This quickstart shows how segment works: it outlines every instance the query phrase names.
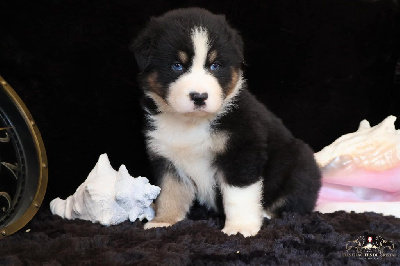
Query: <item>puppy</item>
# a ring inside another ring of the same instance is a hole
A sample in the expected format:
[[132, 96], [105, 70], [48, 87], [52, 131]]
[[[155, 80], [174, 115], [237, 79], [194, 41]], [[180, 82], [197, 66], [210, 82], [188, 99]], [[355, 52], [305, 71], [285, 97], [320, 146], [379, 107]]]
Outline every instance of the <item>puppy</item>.
[[144, 226], [147, 228], [170, 226], [184, 219], [195, 200], [211, 209], [224, 212], [226, 219], [223, 232], [229, 235], [240, 233], [246, 237], [256, 235], [262, 225], [263, 217], [274, 217], [286, 212], [308, 213], [313, 210], [320, 186], [320, 173], [310, 148], [300, 140], [294, 138], [278, 118], [269, 111], [248, 91], [242, 74], [243, 54], [243, 43], [238, 33], [228, 25], [224, 16], [215, 15], [201, 8], [176, 9], [151, 20], [133, 43], [132, 47], [140, 70], [139, 81], [145, 95], [143, 103], [147, 122], [145, 132], [148, 154], [161, 191], [156, 203], [156, 217]]

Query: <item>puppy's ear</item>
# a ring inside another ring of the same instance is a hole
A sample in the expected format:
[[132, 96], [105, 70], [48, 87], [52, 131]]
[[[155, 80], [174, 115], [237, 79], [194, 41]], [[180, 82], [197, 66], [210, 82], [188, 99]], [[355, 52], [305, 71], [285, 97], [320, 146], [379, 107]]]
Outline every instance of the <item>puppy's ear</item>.
[[140, 72], [143, 72], [149, 64], [152, 52], [153, 41], [154, 41], [156, 35], [157, 23], [155, 18], [151, 18], [151, 19], [146, 26], [142, 32], [140, 32], [138, 36], [134, 40], [130, 46], [130, 50], [134, 53]]
[[228, 24], [229, 25], [228, 28], [229, 35], [230, 35], [235, 45], [235, 49], [242, 61], [244, 61], [243, 48], [244, 44], [243, 43], [242, 37], [240, 36], [239, 32], [232, 27], [230, 25], [229, 21], [227, 20], [225, 15], [221, 14], [222, 15], [218, 15], [219, 19], [223, 21], [224, 24]]
[[242, 61], [244, 61], [244, 54], [243, 50], [244, 44], [242, 38], [239, 33], [239, 32], [234, 29], [232, 29], [233, 38], [236, 48], [237, 51], [240, 56]]

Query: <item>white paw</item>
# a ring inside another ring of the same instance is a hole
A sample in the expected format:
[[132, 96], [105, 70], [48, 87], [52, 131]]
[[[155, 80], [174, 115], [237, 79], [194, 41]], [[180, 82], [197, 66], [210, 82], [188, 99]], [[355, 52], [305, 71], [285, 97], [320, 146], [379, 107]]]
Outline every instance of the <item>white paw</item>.
[[144, 229], [148, 229], [162, 227], [168, 227], [172, 225], [171, 223], [154, 222], [153, 222], [148, 222], [144, 225]]
[[224, 229], [221, 231], [228, 235], [235, 235], [238, 233], [242, 234], [245, 237], [254, 236], [259, 232], [260, 228], [260, 226], [254, 225], [231, 225], [227, 224], [229, 225], [225, 225]]

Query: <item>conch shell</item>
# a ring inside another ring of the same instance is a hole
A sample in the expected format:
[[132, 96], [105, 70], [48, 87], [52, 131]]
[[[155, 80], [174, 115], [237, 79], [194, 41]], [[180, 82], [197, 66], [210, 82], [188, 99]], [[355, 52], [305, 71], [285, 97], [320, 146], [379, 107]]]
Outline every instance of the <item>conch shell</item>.
[[344, 135], [339, 138], [331, 144], [315, 154], [315, 158], [320, 167], [337, 168], [340, 164], [345, 168], [349, 168], [356, 166], [366, 169], [380, 171], [390, 169], [400, 164], [400, 130], [396, 130], [394, 123], [396, 120], [396, 116], [389, 116], [377, 125], [372, 128], [367, 120], [361, 121], [358, 130], [355, 132]]
[[359, 213], [367, 211], [381, 213], [385, 215], [392, 215], [400, 218], [400, 130], [396, 130], [394, 124], [396, 116], [389, 116], [377, 125], [372, 128], [367, 120], [361, 121], [358, 131], [344, 135], [331, 144], [314, 155], [321, 169], [322, 175], [322, 184], [315, 210], [323, 213], [327, 213], [342, 210], [349, 212], [352, 211]]
[[118, 224], [128, 219], [133, 222], [137, 219], [141, 220], [145, 218], [150, 221], [154, 218], [155, 213], [150, 205], [160, 192], [160, 188], [150, 184], [147, 178], [143, 177], [134, 178], [130, 176], [125, 166], [121, 165], [118, 172], [111, 167], [107, 154], [102, 154], [95, 166], [86, 179], [78, 188], [75, 193], [64, 200], [57, 198], [51, 201], [50, 208], [52, 213], [67, 219], [81, 219], [99, 223], [106, 226]]

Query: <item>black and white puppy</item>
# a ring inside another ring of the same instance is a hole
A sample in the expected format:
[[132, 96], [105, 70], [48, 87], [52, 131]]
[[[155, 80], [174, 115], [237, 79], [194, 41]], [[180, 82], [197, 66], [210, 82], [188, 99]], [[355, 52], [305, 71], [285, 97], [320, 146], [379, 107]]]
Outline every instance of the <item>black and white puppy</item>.
[[144, 106], [148, 125], [145, 131], [148, 153], [153, 166], [154, 173], [162, 190], [156, 202], [156, 216], [145, 228], [169, 226], [183, 220], [196, 199], [207, 207], [225, 212], [226, 220], [223, 230], [227, 235], [240, 233], [246, 236], [253, 236], [260, 230], [264, 217], [278, 216], [283, 212], [309, 213], [313, 210], [320, 186], [320, 173], [310, 148], [300, 140], [294, 138], [287, 128], [248, 91], [242, 75], [243, 43], [238, 33], [228, 25], [224, 16], [215, 15], [201, 8], [176, 9], [151, 20], [133, 43], [133, 49], [140, 69], [139, 80], [145, 95]]

